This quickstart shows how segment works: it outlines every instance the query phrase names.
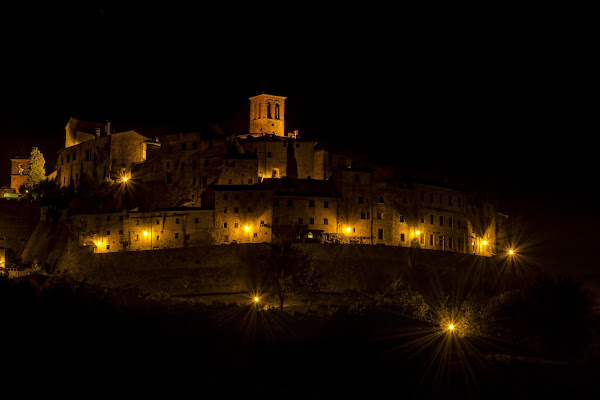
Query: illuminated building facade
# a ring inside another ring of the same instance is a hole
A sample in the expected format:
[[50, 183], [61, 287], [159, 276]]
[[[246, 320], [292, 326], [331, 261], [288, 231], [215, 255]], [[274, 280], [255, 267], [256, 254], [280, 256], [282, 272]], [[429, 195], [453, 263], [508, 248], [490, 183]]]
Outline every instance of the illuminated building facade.
[[[72, 120], [67, 126], [67, 143], [72, 144], [59, 153], [59, 167], [56, 178], [63, 186], [70, 182], [77, 183], [77, 174], [87, 173], [98, 178], [129, 174], [131, 182], [140, 192], [141, 203], [136, 211], [108, 214], [74, 215], [72, 225], [81, 245], [93, 246], [96, 252], [135, 251], [211, 244], [248, 243], [268, 243], [282, 240], [401, 246], [491, 256], [497, 251], [504, 218], [489, 205], [475, 205], [466, 192], [443, 184], [405, 179], [378, 165], [362, 165], [315, 142], [301, 140], [296, 132], [285, 136], [285, 97], [264, 95], [250, 97], [250, 127], [248, 135], [226, 134], [214, 127], [201, 131], [164, 134], [152, 141], [133, 131], [91, 136], [74, 128]], [[121, 143], [127, 151], [112, 149]]]
[[58, 152], [57, 159], [55, 180], [62, 187], [73, 185], [77, 186], [81, 178], [86, 175], [92, 178], [98, 183], [119, 179], [124, 176], [130, 176], [132, 167], [136, 163], [143, 162], [146, 158], [146, 150], [150, 141], [148, 138], [134, 131], [113, 132], [108, 121], [106, 125], [85, 121], [81, 121], [71, 118], [65, 128], [65, 148]]
[[30, 166], [30, 162], [29, 158], [15, 158], [10, 160], [11, 162], [11, 179], [10, 188], [14, 189], [18, 194], [20, 191], [20, 187], [25, 184], [28, 176]]

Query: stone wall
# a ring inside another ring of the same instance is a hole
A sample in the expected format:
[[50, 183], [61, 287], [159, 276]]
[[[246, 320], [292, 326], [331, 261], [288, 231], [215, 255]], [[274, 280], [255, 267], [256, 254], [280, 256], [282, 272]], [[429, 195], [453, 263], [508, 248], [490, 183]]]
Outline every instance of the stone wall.
[[13, 254], [16, 259], [20, 259], [30, 237], [37, 225], [40, 218], [40, 208], [37, 202], [30, 202], [26, 200], [6, 199], [0, 199], [0, 247], [6, 248], [8, 254]]

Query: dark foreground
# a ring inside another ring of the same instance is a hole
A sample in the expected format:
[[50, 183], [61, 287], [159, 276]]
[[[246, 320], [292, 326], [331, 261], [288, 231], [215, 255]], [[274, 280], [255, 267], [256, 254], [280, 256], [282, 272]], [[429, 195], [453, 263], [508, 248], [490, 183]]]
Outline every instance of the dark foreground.
[[35, 284], [3, 285], [1, 389], [0, 396], [6, 398], [170, 398], [214, 396], [220, 398], [238, 397], [253, 398], [587, 398], [600, 388], [600, 364], [595, 356], [551, 358], [529, 354], [500, 339], [459, 337], [401, 315], [390, 309], [341, 310], [328, 316], [304, 314], [291, 315], [274, 311], [257, 311], [253, 306], [169, 304], [156, 302], [133, 295], [59, 287], [50, 289], [41, 298]]

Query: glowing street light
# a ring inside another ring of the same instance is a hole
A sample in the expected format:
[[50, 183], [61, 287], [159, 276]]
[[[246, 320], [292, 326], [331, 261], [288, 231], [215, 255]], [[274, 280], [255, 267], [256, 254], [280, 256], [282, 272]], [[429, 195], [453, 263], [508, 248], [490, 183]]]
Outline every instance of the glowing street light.
[[258, 297], [254, 297], [254, 301], [256, 304], [259, 300], [259, 298]]
[[128, 177], [123, 177], [122, 180], [123, 182], [127, 182], [128, 181]]
[[346, 227], [345, 230], [346, 233], [351, 233], [351, 229], [352, 231], [351, 227]]
[[143, 234], [144, 236], [148, 236], [148, 231], [144, 231]]
[[97, 246], [101, 246], [102, 242], [100, 241], [98, 241], [97, 244]]
[[247, 224], [246, 226], [245, 224], [244, 229], [247, 233], [248, 232], [250, 228]]
[[450, 331], [454, 330], [455, 327], [454, 324], [449, 324], [448, 328]]
[[509, 255], [513, 255], [514, 254], [514, 250], [512, 249], [509, 250]]
[[487, 240], [484, 240], [483, 243], [483, 245], [487, 245], [488, 244]]
[[416, 233], [416, 235], [420, 235], [421, 232], [418, 230], [414, 233]]

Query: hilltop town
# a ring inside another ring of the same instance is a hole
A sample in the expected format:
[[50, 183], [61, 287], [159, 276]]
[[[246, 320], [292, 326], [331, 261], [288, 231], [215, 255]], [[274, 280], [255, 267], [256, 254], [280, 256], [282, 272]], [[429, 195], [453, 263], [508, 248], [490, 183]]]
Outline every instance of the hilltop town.
[[29, 168], [29, 159], [12, 158], [11, 190], [5, 190], [0, 211], [6, 215], [0, 224], [0, 259], [4, 267], [31, 266], [52, 272], [57, 250], [48, 238], [94, 253], [111, 253], [230, 244], [295, 242], [382, 245], [461, 253], [489, 257], [507, 251], [504, 229], [508, 217], [496, 211], [494, 205], [478, 201], [469, 193], [447, 184], [404, 177], [396, 168], [353, 159], [316, 141], [302, 139], [298, 131], [285, 133], [285, 97], [266, 94], [250, 97], [249, 132], [242, 134], [225, 133], [216, 125], [198, 131], [168, 132], [153, 138], [133, 130], [119, 131], [107, 121], [102, 123], [71, 118], [66, 124], [64, 148], [57, 152], [56, 169], [48, 167], [48, 180], [71, 197], [61, 205], [48, 200], [49, 194], [41, 194], [35, 203], [20, 201], [22, 187]]

